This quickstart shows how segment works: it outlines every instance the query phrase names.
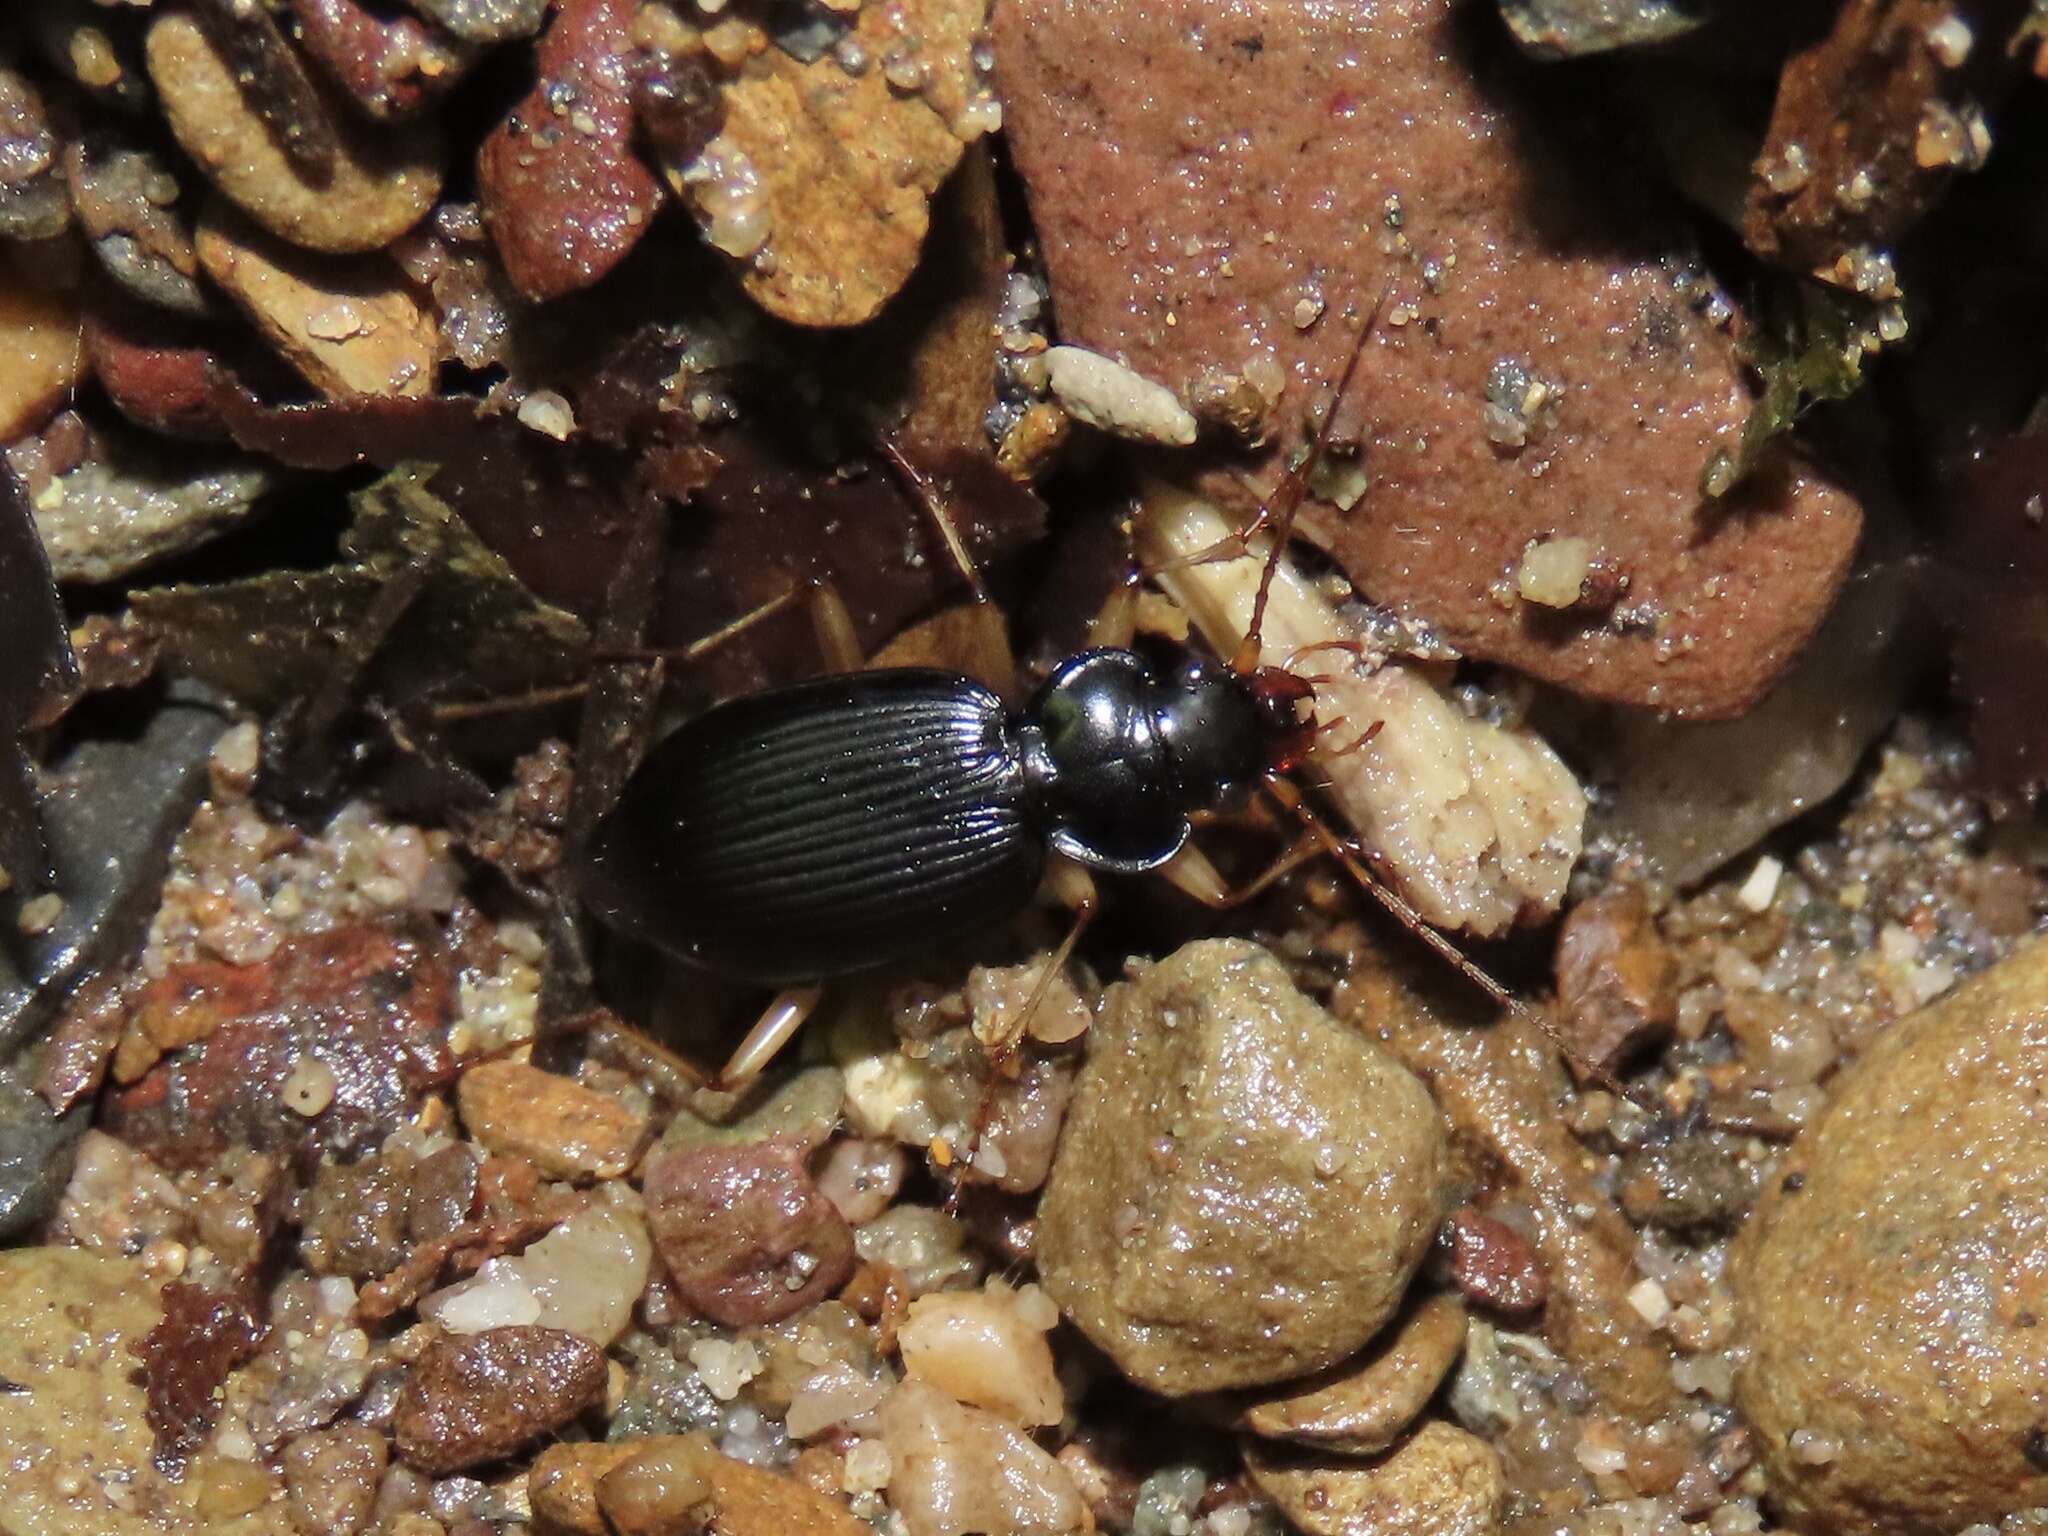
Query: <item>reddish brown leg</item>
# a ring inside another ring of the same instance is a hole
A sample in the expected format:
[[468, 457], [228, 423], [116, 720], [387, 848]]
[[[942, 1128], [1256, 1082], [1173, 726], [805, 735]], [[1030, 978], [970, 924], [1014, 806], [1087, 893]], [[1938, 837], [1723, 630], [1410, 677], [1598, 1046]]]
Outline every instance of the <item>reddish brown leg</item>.
[[1098, 911], [1098, 897], [1092, 877], [1081, 865], [1056, 857], [1045, 881], [1058, 899], [1074, 913], [1073, 921], [1062, 941], [1047, 958], [1024, 1005], [997, 1040], [982, 1042], [989, 1058], [989, 1075], [977, 1108], [975, 1121], [947, 1202], [949, 1212], [955, 1210], [994, 1115], [997, 1094], [1003, 1082], [1017, 1076], [1021, 1043], [1028, 1037], [1030, 1022], [1044, 1001], [1054, 980], [1064, 972], [1077, 943]]

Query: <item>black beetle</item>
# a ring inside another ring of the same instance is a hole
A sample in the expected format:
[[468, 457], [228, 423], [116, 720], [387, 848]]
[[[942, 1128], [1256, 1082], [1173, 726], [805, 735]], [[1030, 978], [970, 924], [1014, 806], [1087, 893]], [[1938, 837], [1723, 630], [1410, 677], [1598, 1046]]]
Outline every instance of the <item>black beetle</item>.
[[766, 984], [787, 985], [875, 966], [1014, 915], [1037, 890], [1051, 851], [1098, 870], [1131, 874], [1161, 867], [1187, 843], [1190, 812], [1221, 807], [1294, 760], [1306, 743], [1293, 706], [1307, 688], [1285, 674], [1244, 676], [1190, 652], [1163, 668], [1132, 648], [1099, 648], [1064, 660], [1023, 711], [1012, 714], [993, 691], [963, 675], [928, 669], [886, 669], [833, 676], [729, 701], [686, 724], [651, 752], [585, 849], [580, 878], [585, 902], [610, 925], [688, 963]]

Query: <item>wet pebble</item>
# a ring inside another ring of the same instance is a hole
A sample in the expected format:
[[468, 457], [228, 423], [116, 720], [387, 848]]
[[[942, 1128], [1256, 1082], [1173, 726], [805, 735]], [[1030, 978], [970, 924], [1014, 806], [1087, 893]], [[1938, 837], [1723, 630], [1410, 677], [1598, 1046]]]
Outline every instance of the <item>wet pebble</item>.
[[[274, 467], [252, 458], [169, 451], [146, 437], [120, 430], [85, 431], [76, 416], [60, 416], [37, 448], [51, 450], [38, 463], [26, 463], [30, 444], [17, 444], [9, 456], [31, 481], [35, 523], [58, 580], [106, 582], [198, 545], [249, 515], [259, 500], [285, 479]], [[53, 441], [72, 428], [71, 447]], [[56, 473], [47, 473], [66, 458], [73, 460]]]
[[302, 46], [358, 109], [375, 120], [390, 120], [408, 116], [451, 87], [465, 74], [471, 54], [445, 33], [416, 17], [373, 13], [355, 0], [290, 0]]
[[630, 1168], [647, 1129], [644, 1117], [613, 1096], [516, 1060], [486, 1062], [465, 1072], [458, 1087], [458, 1104], [468, 1132], [490, 1152], [528, 1159], [551, 1177], [570, 1179], [616, 1179]]
[[1500, 1457], [1485, 1441], [1447, 1423], [1433, 1420], [1378, 1460], [1369, 1462], [1293, 1458], [1254, 1444], [1247, 1446], [1246, 1463], [1253, 1485], [1275, 1502], [1284, 1516], [1304, 1536], [1409, 1536], [1422, 1531], [1434, 1536], [1484, 1536], [1501, 1528], [1508, 1491]]
[[147, 37], [149, 71], [176, 140], [220, 190], [269, 231], [297, 245], [326, 252], [362, 252], [381, 248], [413, 225], [431, 208], [441, 189], [443, 146], [439, 129], [422, 123], [390, 136], [364, 125], [343, 122], [331, 176], [315, 179], [292, 162], [261, 117], [245, 101], [229, 65], [194, 19], [174, 12], [154, 22]]
[[785, 1318], [834, 1292], [851, 1275], [856, 1254], [850, 1228], [809, 1176], [806, 1144], [788, 1135], [749, 1144], [666, 1152], [650, 1163], [644, 1180], [649, 1222], [658, 1252], [679, 1295], [696, 1312], [730, 1327], [755, 1326]]
[[364, 1424], [348, 1424], [300, 1436], [287, 1447], [284, 1456], [288, 1506], [294, 1523], [300, 1530], [334, 1536], [355, 1536], [370, 1525], [379, 1485], [389, 1459], [389, 1445], [381, 1434]]
[[1525, 1235], [1506, 1223], [1468, 1206], [1453, 1214], [1445, 1224], [1444, 1237], [1449, 1249], [1451, 1280], [1468, 1299], [1499, 1312], [1523, 1315], [1540, 1309], [1549, 1295], [1548, 1277], [1534, 1243]]
[[396, 268], [379, 257], [342, 258], [312, 255], [266, 235], [224, 208], [212, 207], [201, 217], [195, 244], [206, 274], [235, 300], [281, 356], [322, 393], [335, 397], [366, 395], [420, 397], [431, 390], [440, 337], [432, 315], [415, 300]]
[[2048, 945], [2037, 941], [1930, 1007], [1893, 1026], [1838, 1082], [1822, 1115], [1798, 1138], [1737, 1241], [1733, 1277], [1746, 1362], [1736, 1376], [1736, 1403], [1755, 1434], [1773, 1504], [1807, 1531], [1899, 1535], [1993, 1523], [2015, 1511], [2048, 1505], [2048, 1466], [2043, 1466], [2040, 1394], [2048, 1359], [2048, 1168], [2037, 1150], [2048, 1131]]
[[400, 1457], [412, 1466], [438, 1477], [495, 1461], [564, 1426], [602, 1397], [608, 1379], [604, 1353], [584, 1338], [563, 1331], [529, 1326], [500, 1328], [477, 1334], [443, 1339], [430, 1346], [411, 1367], [394, 1415], [393, 1432]]
[[198, 441], [225, 441], [228, 436], [214, 403], [212, 378], [219, 361], [206, 346], [161, 334], [161, 327], [131, 325], [97, 315], [87, 318], [83, 339], [96, 378], [115, 407], [133, 424], [160, 435]]
[[854, 1518], [845, 1505], [790, 1473], [749, 1464], [718, 1452], [705, 1436], [656, 1436], [617, 1448], [625, 1454], [595, 1480], [594, 1501], [608, 1529], [622, 1536], [688, 1536], [697, 1532], [715, 1532], [719, 1536], [866, 1536], [870, 1528]]
[[187, 316], [205, 315], [209, 305], [198, 279], [198, 261], [186, 223], [176, 210], [182, 188], [166, 159], [154, 150], [116, 142], [89, 140], [74, 142], [65, 151], [63, 164], [73, 206], [102, 266], [133, 298]]
[[630, 27], [636, 6], [629, 0], [566, 0], [538, 46], [539, 77], [532, 91], [487, 138], [478, 157], [478, 183], [487, 223], [512, 283], [529, 298], [540, 302], [586, 287], [606, 275], [645, 234], [665, 197], [660, 184], [634, 152]]
[[1276, 959], [1243, 940], [1192, 943], [1111, 991], [1089, 1039], [1089, 1055], [1039, 1213], [1038, 1260], [1042, 1282], [1066, 1315], [1135, 1382], [1170, 1395], [1271, 1383], [1330, 1366], [1359, 1350], [1390, 1319], [1438, 1227], [1446, 1153], [1442, 1127], [1426, 1089], [1399, 1064], [1297, 991]]
[[1339, 1454], [1369, 1456], [1385, 1450], [1419, 1417], [1462, 1352], [1468, 1321], [1465, 1308], [1455, 1296], [1436, 1294], [1422, 1301], [1363, 1356], [1263, 1397], [1239, 1403], [1236, 1414], [1238, 1425], [1260, 1436]]
[[1577, 1057], [1566, 1057], [1570, 1066], [1611, 1072], [1641, 1051], [1668, 1038], [1676, 1019], [1676, 960], [1657, 933], [1647, 899], [1638, 887], [1617, 887], [1578, 904], [1567, 915], [1559, 931], [1555, 963], [1559, 1013], [1564, 1037]]

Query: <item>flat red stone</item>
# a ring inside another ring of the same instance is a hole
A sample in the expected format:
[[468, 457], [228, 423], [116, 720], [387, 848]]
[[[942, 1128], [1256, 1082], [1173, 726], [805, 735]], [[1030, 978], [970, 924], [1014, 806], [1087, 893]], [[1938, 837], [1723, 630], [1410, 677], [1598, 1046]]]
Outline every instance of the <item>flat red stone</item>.
[[[992, 26], [1010, 144], [1032, 202], [1062, 338], [1113, 355], [1191, 399], [1204, 372], [1238, 373], [1261, 357], [1285, 370], [1276, 454], [1207, 475], [1209, 491], [1246, 508], [1273, 482], [1317, 389], [1336, 378], [1376, 297], [1386, 297], [1338, 425], [1365, 445], [1372, 485], [1350, 513], [1313, 506], [1303, 522], [1373, 600], [1428, 618], [1467, 654], [1507, 663], [1582, 694], [1705, 718], [1741, 713], [1780, 675], [1827, 610], [1856, 548], [1862, 513], [1852, 497], [1800, 464], [1721, 503], [1702, 502], [1700, 473], [1717, 443], [1740, 429], [1751, 400], [1732, 341], [1682, 293], [1657, 216], [1636, 206], [1626, 158], [1563, 142], [1557, 101], [1530, 115], [1515, 100], [1534, 67], [1513, 59], [1491, 8], [1436, 0], [1003, 0]], [[1580, 535], [1628, 588], [1615, 602], [1562, 612], [1515, 599], [1511, 576], [1531, 540]], [[1495, 445], [1485, 430], [1488, 374], [1506, 359], [1564, 387], [1554, 428], [1515, 452]]]

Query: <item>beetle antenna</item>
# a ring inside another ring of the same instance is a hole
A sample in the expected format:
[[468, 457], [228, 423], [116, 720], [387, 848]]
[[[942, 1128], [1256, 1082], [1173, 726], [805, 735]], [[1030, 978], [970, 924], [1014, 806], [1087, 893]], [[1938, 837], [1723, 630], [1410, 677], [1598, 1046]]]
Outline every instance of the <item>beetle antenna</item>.
[[1295, 518], [1308, 493], [1312, 477], [1326, 455], [1344, 397], [1355, 376], [1389, 289], [1383, 287], [1367, 312], [1309, 447], [1261, 508], [1243, 537], [1270, 525], [1273, 530], [1271, 552], [1262, 571], [1245, 637], [1232, 660], [1233, 670], [1248, 674], [1259, 667], [1263, 621], [1274, 576], [1292, 535]]
[[1621, 1080], [1608, 1069], [1586, 1058], [1565, 1039], [1554, 1023], [1520, 999], [1422, 916], [1412, 903], [1370, 869], [1351, 844], [1337, 834], [1286, 778], [1276, 776], [1266, 781], [1267, 792], [1305, 826], [1363, 890], [1407, 930], [1504, 1011], [1541, 1032], [1581, 1076], [1654, 1116], [1662, 1116], [1667, 1110], [1649, 1091]]

